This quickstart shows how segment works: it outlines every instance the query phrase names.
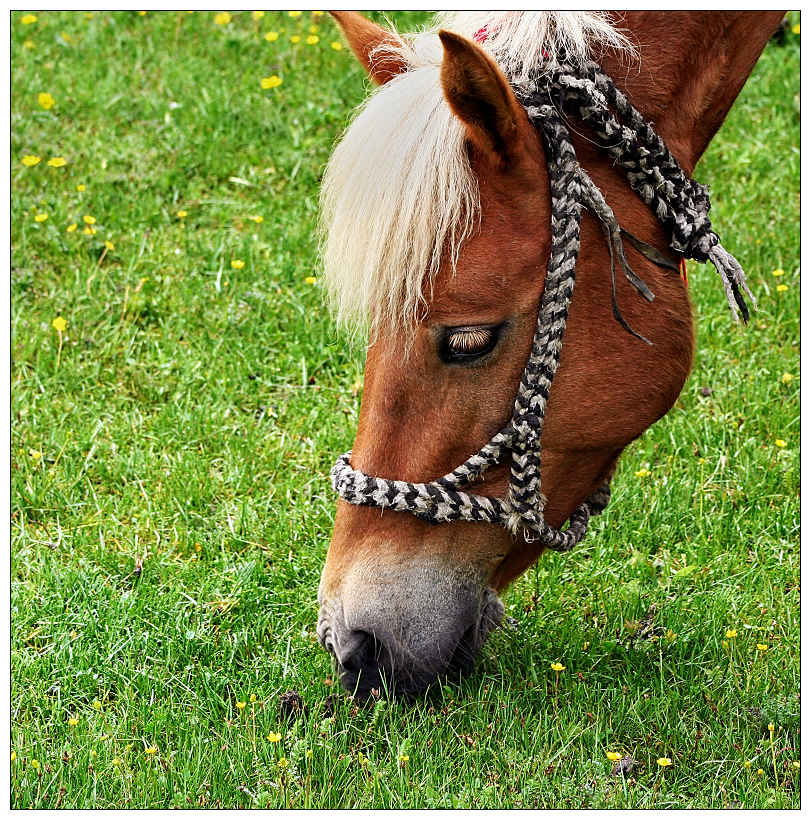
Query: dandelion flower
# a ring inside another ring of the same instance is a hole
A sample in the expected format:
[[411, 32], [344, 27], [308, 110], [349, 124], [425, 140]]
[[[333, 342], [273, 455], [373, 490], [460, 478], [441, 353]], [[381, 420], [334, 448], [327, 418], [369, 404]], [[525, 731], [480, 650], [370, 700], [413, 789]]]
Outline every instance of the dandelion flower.
[[86, 226], [82, 232], [86, 235], [93, 235], [96, 233], [96, 229], [90, 226]]
[[255, 703], [257, 699], [257, 697], [255, 694], [251, 694], [249, 698], [249, 700], [251, 703]]
[[643, 478], [648, 476], [651, 475], [650, 470], [643, 468], [642, 469], [635, 471], [635, 476], [639, 478]]
[[189, 213], [185, 210], [179, 210], [176, 215], [177, 217], [181, 219], [185, 218], [188, 214]]
[[300, 35], [294, 35], [290, 37], [290, 41], [295, 44], [299, 43], [301, 39]]
[[252, 12], [252, 16], [254, 20], [259, 20], [263, 18], [265, 14], [266, 13], [262, 10], [256, 10]]
[[801, 31], [801, 25], [802, 24], [798, 23], [792, 26], [792, 32], [797, 35], [799, 35]]
[[269, 31], [264, 35], [264, 39], [269, 42], [275, 42], [279, 37], [279, 33], [275, 31]]
[[31, 449], [29, 451], [29, 455], [35, 460], [39, 460], [41, 457], [41, 453], [39, 450]]
[[78, 184], [76, 187], [76, 191], [79, 192], [83, 192], [86, 190], [86, 186], [83, 184]]
[[305, 753], [305, 758], [309, 760], [310, 759], [312, 759], [313, 755], [313, 750], [311, 749], [307, 749]]
[[237, 701], [236, 703], [236, 707], [240, 710], [244, 710], [246, 706], [246, 702], [244, 701]]
[[67, 163], [64, 157], [54, 157], [48, 160], [47, 165], [55, 168], [64, 167]]
[[314, 45], [318, 43], [319, 42], [319, 38], [318, 36], [313, 34], [308, 36], [305, 41], [308, 45]]
[[743, 766], [748, 769], [751, 768], [752, 762], [751, 764], [751, 760], [746, 760], [745, 762], [744, 760]]
[[781, 377], [781, 383], [785, 385], [789, 384], [793, 380], [793, 376], [790, 372], [785, 372]]
[[292, 11], [288, 11], [288, 16], [292, 18], [297, 18], [301, 16], [303, 11], [299, 10], [290, 10]]
[[768, 644], [757, 643], [756, 647], [759, 651], [763, 652], [767, 651], [769, 647]]
[[409, 755], [407, 754], [400, 754], [398, 758], [398, 760], [401, 764], [403, 763], [407, 763], [410, 759]]
[[92, 225], [96, 223], [96, 218], [91, 215], [84, 215], [83, 217], [83, 221], [88, 225]]
[[305, 277], [304, 282], [311, 285], [316, 284], [317, 280], [317, 278], [312, 276], [309, 276]]
[[777, 268], [772, 271], [772, 276], [775, 277], [781, 277], [784, 275], [785, 271], [781, 268]]
[[122, 765], [122, 759], [118, 757], [114, 757], [112, 761], [112, 765], [117, 766], [117, 767]]
[[289, 765], [289, 760], [285, 757], [280, 757], [277, 763], [277, 766], [281, 769], [286, 769]]
[[784, 284], [780, 284], [776, 286], [776, 291], [780, 293], [782, 292], [786, 292], [788, 290], [788, 286]]
[[38, 760], [36, 759], [32, 759], [30, 763], [31, 767], [36, 770], [40, 768], [40, 764]]
[[798, 759], [797, 761], [793, 761], [792, 766], [797, 769], [800, 769], [801, 767], [800, 761]]
[[612, 751], [607, 751], [606, 756], [610, 762], [615, 762], [620, 760], [622, 756], [620, 753]]
[[263, 223], [264, 220], [263, 216], [259, 215], [254, 215], [256, 216], [250, 216], [249, 219], [250, 219], [256, 223], [259, 224]]
[[68, 724], [72, 727], [73, 727], [77, 726], [79, 722], [79, 718], [75, 716], [68, 718]]
[[760, 776], [764, 774], [764, 769], [760, 768], [759, 768], [756, 773], [759, 777]]
[[97, 699], [93, 701], [93, 708], [97, 710], [101, 710], [102, 706], [101, 702]]
[[783, 448], [787, 447], [787, 442], [784, 440], [780, 439], [776, 439], [775, 441], [775, 445], [779, 448]]
[[114, 243], [113, 242], [109, 240], [105, 240], [104, 244], [106, 249], [109, 251], [113, 251], [115, 247]]
[[41, 157], [34, 155], [26, 155], [22, 157], [22, 164], [27, 167], [32, 167], [36, 165], [41, 161]]
[[559, 672], [564, 671], [566, 667], [559, 662], [554, 662], [549, 665], [552, 671]]
[[157, 747], [152, 746], [144, 749], [144, 753], [148, 755], [155, 755], [158, 751]]
[[266, 90], [278, 87], [282, 84], [282, 79], [276, 75], [272, 75], [261, 79], [260, 84], [262, 88]]
[[317, 18], [321, 18], [324, 14], [324, 12], [319, 10], [313, 10], [311, 13], [312, 17]]
[[775, 728], [775, 724], [773, 723], [769, 723], [767, 727], [770, 733], [774, 732]]
[[48, 218], [48, 214], [43, 212], [40, 212], [36, 214], [34, 218], [36, 222], [40, 223], [45, 222]]
[[657, 757], [657, 763], [660, 767], [664, 768], [668, 767], [672, 765], [672, 759], [668, 757]]
[[13, 762], [16, 760], [17, 756], [16, 751], [12, 751], [11, 754], [11, 762]]
[[36, 22], [38, 18], [35, 14], [25, 14], [21, 19], [21, 23], [24, 25], [30, 25]]
[[737, 630], [733, 629], [728, 629], [725, 634], [727, 639], [732, 639], [736, 637], [737, 635]]
[[226, 25], [231, 22], [232, 17], [229, 12], [220, 12], [215, 16], [214, 20], [215, 24], [222, 26]]
[[245, 264], [243, 260], [239, 259], [235, 259], [231, 261], [231, 267], [234, 269], [239, 270], [243, 269]]
[[30, 50], [35, 48], [35, 44], [32, 40], [28, 39], [30, 40], [25, 40], [23, 44], [24, 48], [25, 48]]
[[308, 30], [310, 34], [317, 34], [319, 30], [318, 26], [316, 25], [311, 25]]
[[270, 732], [266, 738], [269, 742], [274, 743], [278, 743], [281, 739], [281, 734], [276, 732]]
[[43, 109], [48, 110], [52, 108], [55, 104], [55, 100], [51, 94], [46, 92], [39, 93], [37, 98], [39, 104]]
[[342, 49], [342, 43], [338, 41], [331, 41], [330, 46], [333, 50], [338, 51]]

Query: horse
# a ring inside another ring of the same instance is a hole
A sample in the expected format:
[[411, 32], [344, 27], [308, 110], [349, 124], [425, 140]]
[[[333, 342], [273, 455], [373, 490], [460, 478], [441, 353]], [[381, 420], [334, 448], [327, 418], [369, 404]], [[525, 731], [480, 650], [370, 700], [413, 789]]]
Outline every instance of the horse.
[[[427, 482], [446, 475], [505, 428], [533, 347], [553, 247], [550, 142], [544, 142], [519, 95], [529, 81], [541, 82], [561, 59], [576, 67], [596, 63], [659, 136], [686, 175], [691, 174], [782, 18], [783, 12], [483, 12], [446, 14], [429, 30], [408, 39], [353, 12], [331, 13], [376, 87], [333, 150], [322, 184], [323, 261], [328, 291], [339, 320], [369, 332], [358, 432], [343, 469], [405, 482]], [[626, 247], [627, 263], [656, 299], [641, 299], [630, 276], [617, 278], [611, 300], [607, 271], [613, 280], [614, 251], [598, 218], [583, 210], [573, 292], [553, 387], [548, 395], [537, 467], [537, 501], [551, 533], [571, 519], [606, 485], [624, 448], [671, 409], [688, 377], [695, 347], [690, 298], [665, 229], [588, 127], [569, 117], [575, 157], [623, 225], [639, 239]], [[415, 696], [443, 676], [469, 672], [485, 639], [504, 618], [499, 592], [536, 562], [547, 544], [525, 529], [479, 520], [438, 521], [386, 507], [386, 498], [349, 504], [342, 492], [318, 592], [320, 642], [336, 658], [343, 687], [360, 698], [385, 688]], [[479, 497], [500, 498], [512, 489], [510, 465], [496, 462], [471, 477]]]

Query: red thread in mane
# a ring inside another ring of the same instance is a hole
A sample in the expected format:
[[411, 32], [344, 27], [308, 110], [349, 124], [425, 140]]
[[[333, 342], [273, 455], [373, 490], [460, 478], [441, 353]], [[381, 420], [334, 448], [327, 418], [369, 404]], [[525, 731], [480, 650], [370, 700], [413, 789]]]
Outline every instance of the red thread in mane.
[[687, 271], [686, 262], [685, 258], [681, 258], [679, 264], [681, 278], [686, 288], [688, 285], [688, 278]]
[[[486, 42], [488, 34], [488, 27], [485, 25], [475, 32], [473, 36], [474, 41], [480, 44], [484, 44]], [[542, 52], [542, 56], [546, 59], [550, 58], [548, 52], [544, 49]]]

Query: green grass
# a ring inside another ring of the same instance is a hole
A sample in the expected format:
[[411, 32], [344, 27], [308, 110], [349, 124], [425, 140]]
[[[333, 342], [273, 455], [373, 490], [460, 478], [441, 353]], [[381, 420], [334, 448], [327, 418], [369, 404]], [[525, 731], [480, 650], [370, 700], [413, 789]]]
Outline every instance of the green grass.
[[[14, 808], [304, 807], [799, 807], [799, 540], [800, 432], [799, 393], [799, 35], [769, 46], [696, 175], [713, 186], [713, 223], [746, 269], [761, 306], [748, 330], [732, 325], [714, 270], [690, 265], [698, 333], [695, 369], [675, 409], [626, 452], [616, 475], [612, 504], [575, 555], [548, 555], [504, 596], [513, 624], [489, 640], [474, 676], [411, 705], [381, 701], [361, 710], [343, 696], [315, 636], [316, 592], [335, 503], [327, 471], [355, 434], [364, 355], [337, 333], [322, 304], [314, 236], [318, 181], [331, 145], [365, 90], [364, 76], [327, 20], [241, 13], [216, 26], [213, 13], [44, 13], [30, 26], [12, 14], [12, 342], [11, 803]], [[286, 724], [278, 716], [279, 694], [296, 688], [308, 706], [306, 717]], [[627, 780], [611, 777], [606, 749], [631, 754], [638, 764]], [[289, 42], [316, 23], [320, 43]], [[283, 83], [262, 91], [259, 80], [276, 73]], [[83, 234], [85, 214], [96, 217], [96, 234]], [[40, 91], [54, 95], [51, 110], [38, 106]], [[407, 28], [425, 15], [394, 15]], [[567, 666], [557, 681], [549, 665], [557, 659]], [[66, 319], [61, 347], [52, 319]], [[28, 153], [43, 158], [34, 168], [20, 163]], [[768, 723], [774, 722], [775, 781]], [[60, 169], [45, 165], [55, 155], [68, 160]]]

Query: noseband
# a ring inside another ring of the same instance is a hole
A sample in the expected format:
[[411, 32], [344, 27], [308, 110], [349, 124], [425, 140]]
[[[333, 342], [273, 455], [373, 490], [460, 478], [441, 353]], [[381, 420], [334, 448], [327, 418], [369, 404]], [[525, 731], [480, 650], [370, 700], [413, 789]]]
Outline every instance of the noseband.
[[[647, 258], [664, 267], [678, 268], [655, 249], [623, 230], [598, 188], [578, 162], [563, 115], [574, 116], [590, 127], [597, 142], [625, 172], [631, 187], [653, 211], [671, 237], [670, 247], [682, 257], [713, 263], [721, 277], [733, 317], [749, 315], [741, 289], [754, 301], [738, 262], [721, 245], [710, 224], [708, 189], [687, 176], [654, 130], [594, 62], [579, 69], [562, 61], [549, 76], [514, 91], [542, 136], [548, 161], [551, 193], [551, 251], [532, 348], [519, 386], [511, 421], [475, 454], [449, 474], [428, 483], [414, 483], [370, 476], [350, 467], [351, 450], [338, 459], [331, 473], [334, 490], [349, 503], [407, 512], [431, 523], [465, 520], [499, 524], [554, 551], [570, 551], [585, 535], [590, 517], [603, 511], [610, 497], [609, 484], [602, 485], [572, 513], [566, 531], [553, 528], [544, 519], [545, 499], [541, 492], [541, 436], [549, 393], [558, 365], [575, 279], [575, 269], [580, 243], [580, 215], [584, 206], [601, 222], [610, 250], [613, 313], [625, 329], [650, 345], [649, 341], [628, 326], [616, 305], [615, 256], [628, 279], [649, 302], [655, 296], [627, 264], [622, 243], [623, 235]], [[505, 498], [477, 495], [461, 490], [490, 468], [510, 458], [510, 482]]]

